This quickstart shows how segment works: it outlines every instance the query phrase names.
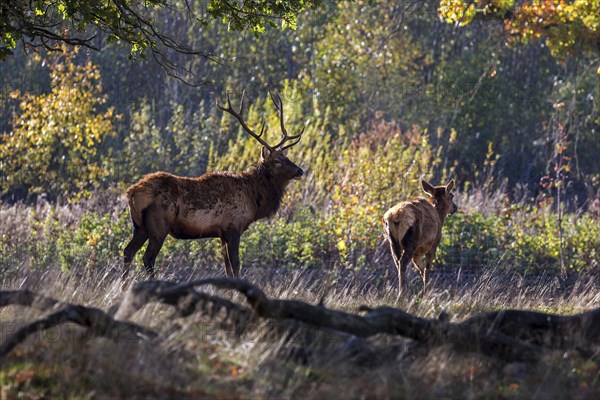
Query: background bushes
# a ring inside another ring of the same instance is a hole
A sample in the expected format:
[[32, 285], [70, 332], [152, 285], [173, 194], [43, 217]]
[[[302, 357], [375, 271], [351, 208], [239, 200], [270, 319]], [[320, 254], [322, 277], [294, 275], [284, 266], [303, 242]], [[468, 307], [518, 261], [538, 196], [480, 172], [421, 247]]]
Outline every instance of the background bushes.
[[[179, 25], [176, 18], [165, 18], [165, 32], [182, 35], [230, 58], [220, 64], [204, 59], [190, 59], [185, 66], [206, 79], [206, 84], [195, 89], [170, 78], [151, 60], [128, 61], [126, 51], [107, 43], [102, 52], [92, 53], [70, 49], [54, 54], [16, 52], [0, 69], [0, 155], [1, 263], [4, 268], [20, 263], [32, 268], [97, 268], [118, 263], [130, 229], [122, 194], [127, 186], [151, 171], [164, 170], [193, 177], [214, 170], [242, 171], [251, 168], [259, 159], [260, 147], [241, 130], [235, 120], [215, 107], [229, 92], [235, 105], [246, 90], [247, 120], [254, 127], [266, 121], [268, 141], [278, 140], [278, 120], [267, 90], [279, 91], [283, 99], [288, 130], [295, 132], [306, 126], [303, 140], [288, 153], [307, 172], [302, 180], [291, 184], [282, 207], [274, 219], [255, 223], [242, 239], [242, 256], [246, 266], [273, 266], [291, 268], [389, 268], [390, 258], [381, 234], [381, 215], [394, 203], [420, 195], [421, 178], [444, 184], [453, 177], [458, 184], [460, 213], [449, 218], [437, 261], [437, 269], [475, 271], [491, 267], [528, 272], [567, 270], [582, 272], [597, 271], [599, 179], [598, 157], [599, 89], [596, 59], [587, 55], [559, 61], [538, 43], [507, 46], [498, 43], [498, 24], [473, 24], [458, 30], [439, 19], [435, 2], [356, 2], [330, 3], [299, 17], [297, 30], [267, 30], [260, 39], [233, 34], [220, 25], [195, 29]], [[159, 258], [159, 265], [221, 265], [216, 241], [168, 241]]]
[[[393, 267], [382, 233], [381, 216], [394, 202], [420, 195], [420, 176], [430, 179], [439, 160], [424, 136], [414, 129], [405, 133], [398, 129], [386, 142], [381, 141], [380, 130], [369, 130], [356, 139], [331, 143], [323, 140], [314, 129], [308, 131], [306, 140], [338, 149], [336, 160], [324, 160], [319, 153], [303, 152], [300, 145], [291, 157], [306, 166], [307, 174], [302, 180], [292, 182], [279, 213], [271, 219], [256, 222], [242, 237], [241, 256], [245, 268], [330, 269], [387, 269]], [[460, 211], [448, 218], [435, 264], [435, 271], [447, 273], [474, 273], [499, 269], [523, 274], [560, 273], [562, 259], [568, 271], [586, 274], [598, 273], [598, 250], [600, 246], [600, 226], [597, 218], [590, 213], [563, 215], [562, 241], [559, 235], [558, 220], [550, 205], [538, 206], [525, 203], [506, 204], [501, 200], [494, 201], [484, 189], [472, 189], [467, 193], [459, 193], [456, 200]], [[25, 265], [33, 269], [59, 268], [64, 269], [85, 269], [120, 268], [122, 250], [130, 239], [131, 225], [123, 196], [123, 186], [105, 190], [98, 189], [89, 199], [62, 205], [39, 200], [35, 205], [3, 204], [0, 209], [0, 268], [7, 272], [16, 265]], [[159, 256], [158, 265], [163, 272], [176, 265], [196, 268], [222, 266], [218, 240], [196, 240], [188, 241], [168, 239]], [[260, 152], [250, 140], [242, 137], [231, 148], [247, 153], [249, 166], [251, 152]], [[312, 168], [311, 154], [318, 155], [317, 165], [332, 166], [331, 175], [323, 174], [323, 170]], [[227, 159], [214, 156], [212, 161], [234, 169]], [[476, 200], [483, 196], [491, 200], [485, 205]], [[142, 266], [141, 251], [134, 263]], [[496, 191], [494, 197], [507, 197]]]

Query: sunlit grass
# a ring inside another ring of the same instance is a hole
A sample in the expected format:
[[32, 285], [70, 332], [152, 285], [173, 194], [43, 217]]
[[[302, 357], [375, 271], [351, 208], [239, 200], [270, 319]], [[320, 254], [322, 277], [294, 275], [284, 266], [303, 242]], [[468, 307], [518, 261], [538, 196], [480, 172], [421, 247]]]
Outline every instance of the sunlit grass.
[[[134, 315], [131, 320], [159, 331], [163, 340], [139, 344], [121, 343], [85, 337], [81, 328], [61, 326], [28, 339], [1, 362], [0, 372], [4, 389], [12, 395], [37, 395], [87, 398], [98, 397], [152, 397], [185, 396], [228, 397], [390, 398], [471, 397], [589, 396], [599, 391], [598, 362], [575, 354], [549, 354], [539, 364], [506, 363], [477, 354], [456, 353], [448, 346], [433, 348], [415, 346], [408, 340], [383, 334], [363, 341], [333, 332], [320, 332], [303, 324], [265, 321], [238, 336], [219, 323], [224, 314], [211, 319], [200, 315], [180, 319], [166, 306], [151, 304]], [[419, 279], [412, 280], [412, 292], [397, 299], [397, 288], [391, 274], [389, 283], [376, 278], [374, 272], [351, 276], [322, 271], [273, 270], [256, 268], [245, 270], [245, 278], [262, 288], [270, 297], [299, 300], [356, 313], [360, 306], [394, 306], [423, 317], [436, 318], [442, 312], [449, 313], [452, 321], [458, 321], [481, 312], [507, 308], [517, 308], [571, 314], [596, 307], [600, 300], [600, 287], [594, 280], [580, 279], [565, 288], [553, 277], [527, 277], [491, 273], [458, 281], [445, 275], [434, 276], [433, 285], [424, 296], [420, 295]], [[4, 289], [29, 288], [61, 300], [108, 309], [122, 299], [124, 286], [116, 264], [100, 270], [63, 272], [57, 269], [34, 273], [18, 267], [1, 281]], [[9, 306], [1, 311], [3, 338], [15, 327], [39, 316], [38, 312]], [[223, 274], [219, 267], [191, 271], [185, 267], [161, 271], [162, 279], [186, 280]], [[219, 291], [219, 295], [246, 304], [240, 295]]]

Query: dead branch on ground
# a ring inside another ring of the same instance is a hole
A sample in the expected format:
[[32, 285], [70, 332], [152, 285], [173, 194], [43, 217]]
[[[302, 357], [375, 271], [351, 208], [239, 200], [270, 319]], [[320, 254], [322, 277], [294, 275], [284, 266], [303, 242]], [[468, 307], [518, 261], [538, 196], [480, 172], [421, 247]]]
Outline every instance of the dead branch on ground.
[[30, 307], [42, 311], [52, 311], [50, 315], [37, 320], [18, 329], [0, 344], [0, 357], [4, 356], [34, 333], [46, 330], [65, 323], [74, 323], [88, 329], [91, 334], [108, 338], [115, 341], [137, 341], [158, 337], [157, 333], [150, 329], [127, 321], [117, 321], [100, 309], [61, 302], [49, 297], [26, 290], [18, 290], [16, 291], [0, 291], [0, 307], [15, 305]]
[[403, 336], [425, 345], [434, 346], [451, 343], [459, 351], [478, 352], [509, 361], [533, 361], [539, 359], [544, 350], [556, 350], [575, 349], [591, 353], [591, 347], [597, 346], [600, 341], [600, 310], [595, 310], [571, 316], [561, 316], [530, 311], [516, 310], [507, 310], [479, 315], [458, 323], [453, 323], [441, 318], [437, 320], [418, 317], [392, 307], [382, 307], [374, 309], [361, 308], [368, 313], [361, 315], [328, 309], [320, 305], [312, 305], [302, 301], [271, 299], [259, 288], [243, 280], [232, 278], [210, 278], [190, 282], [165, 290], [165, 294], [204, 285], [212, 285], [221, 289], [235, 290], [245, 296], [249, 304], [257, 315], [264, 318], [296, 320], [316, 327], [330, 329], [360, 337], [367, 337], [382, 333]]
[[[577, 350], [585, 354], [597, 354], [596, 348], [600, 343], [600, 309], [570, 316], [563, 316], [532, 311], [516, 310], [505, 310], [480, 314], [457, 323], [449, 322], [447, 318], [431, 319], [419, 317], [392, 307], [360, 308], [361, 314], [329, 309], [320, 304], [314, 305], [298, 300], [270, 299], [261, 289], [243, 280], [232, 278], [209, 278], [181, 284], [167, 281], [150, 281], [137, 283], [130, 288], [122, 302], [114, 306], [106, 313], [100, 309], [65, 303], [27, 290], [13, 291], [0, 291], [0, 307], [11, 305], [20, 305], [53, 312], [48, 316], [23, 327], [0, 344], [0, 356], [4, 356], [33, 333], [68, 322], [72, 322], [88, 328], [93, 335], [107, 337], [113, 340], [138, 340], [159, 336], [154, 330], [126, 321], [136, 312], [151, 302], [157, 302], [174, 307], [179, 317], [186, 317], [195, 313], [206, 314], [213, 318], [224, 311], [225, 319], [232, 322], [238, 334], [261, 318], [297, 321], [319, 329], [326, 329], [363, 338], [381, 334], [397, 335], [414, 340], [418, 344], [430, 347], [449, 344], [459, 351], [476, 352], [508, 361], [536, 361], [547, 350]], [[217, 288], [236, 291], [246, 298], [249, 308], [223, 298], [198, 291], [195, 287], [211, 285]]]
[[144, 281], [133, 285], [126, 294], [124, 300], [113, 308], [114, 318], [118, 320], [125, 320], [129, 318], [136, 312], [151, 302], [157, 302], [175, 307], [179, 317], [187, 317], [195, 313], [207, 315], [212, 319], [221, 312], [225, 313], [224, 321], [231, 321], [238, 335], [249, 325], [257, 320], [257, 316], [249, 309], [226, 299], [200, 292], [189, 286], [167, 281]]

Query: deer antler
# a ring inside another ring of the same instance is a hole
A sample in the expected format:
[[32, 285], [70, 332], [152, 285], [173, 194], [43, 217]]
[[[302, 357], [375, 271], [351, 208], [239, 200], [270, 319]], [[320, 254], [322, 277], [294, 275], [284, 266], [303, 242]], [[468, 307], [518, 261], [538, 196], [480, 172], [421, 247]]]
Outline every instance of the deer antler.
[[265, 131], [265, 124], [263, 120], [263, 122], [260, 133], [256, 134], [246, 123], [242, 116], [244, 104], [245, 92], [243, 90], [240, 104], [240, 108], [238, 113], [233, 109], [230, 98], [227, 92], [227, 107], [223, 107], [217, 102], [217, 107], [226, 112], [232, 115], [237, 119], [244, 130], [253, 137], [260, 143], [264, 146], [269, 149], [270, 152], [274, 152], [277, 147], [272, 147], [265, 141], [261, 138]]
[[[280, 125], [283, 136], [282, 140], [274, 147], [278, 148], [282, 151], [289, 148], [293, 146], [299, 142], [304, 131], [306, 127], [306, 124], [300, 132], [296, 135], [289, 136], [286, 129], [284, 124], [283, 105], [281, 98], [277, 93], [277, 100], [269, 90], [269, 94], [274, 104], [276, 111], [278, 111], [280, 121]], [[286, 142], [291, 142], [287, 144], [288, 145], [283, 146]]]
[[265, 147], [272, 153], [278, 150], [282, 151], [291, 147], [298, 143], [304, 131], [305, 126], [298, 135], [289, 136], [285, 128], [283, 110], [283, 104], [280, 96], [278, 94], [276, 99], [274, 95], [270, 92], [269, 93], [272, 100], [278, 113], [280, 121], [280, 125], [283, 136], [282, 140], [274, 146], [269, 145], [262, 137], [266, 130], [264, 120], [259, 134], [257, 134], [247, 125], [242, 116], [244, 104], [245, 92], [243, 90], [238, 113], [234, 110], [230, 100], [229, 94], [227, 94], [227, 107], [221, 106], [217, 101], [217, 107], [235, 117], [239, 122], [243, 129]]

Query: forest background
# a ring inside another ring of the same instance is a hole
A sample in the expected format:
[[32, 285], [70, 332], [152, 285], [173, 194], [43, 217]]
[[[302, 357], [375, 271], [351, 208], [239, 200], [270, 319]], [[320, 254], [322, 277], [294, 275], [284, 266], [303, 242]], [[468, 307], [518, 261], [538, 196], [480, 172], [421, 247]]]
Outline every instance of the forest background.
[[[557, 26], [548, 28], [508, 19], [504, 6], [514, 8], [514, 2], [478, 2], [494, 8], [476, 10], [457, 1], [427, 2], [402, 1], [376, 2], [358, 0], [353, 2], [318, 2], [318, 7], [300, 12], [294, 30], [268, 26], [240, 33], [218, 20], [204, 24], [177, 8], [158, 8], [154, 19], [163, 32], [205, 52], [203, 56], [170, 53], [171, 68], [107, 35], [97, 35], [92, 42], [100, 51], [63, 45], [55, 52], [16, 44], [16, 51], [4, 55], [0, 72], [0, 190], [2, 209], [0, 263], [3, 269], [16, 264], [36, 268], [91, 268], [117, 262], [129, 234], [129, 220], [122, 197], [125, 187], [156, 169], [193, 177], [212, 170], [245, 171], [257, 162], [260, 148], [215, 106], [228, 92], [236, 102], [244, 90], [250, 105], [247, 119], [255, 126], [266, 120], [272, 139], [278, 134], [276, 114], [269, 100], [268, 90], [281, 92], [289, 130], [307, 126], [302, 142], [290, 151], [290, 157], [308, 172], [302, 181], [294, 182], [276, 219], [255, 223], [241, 241], [244, 266], [355, 270], [381, 268], [394, 274], [381, 232], [381, 216], [393, 203], [419, 195], [421, 177], [440, 184], [455, 178], [459, 189], [459, 214], [449, 218], [436, 264], [438, 271], [481, 272], [487, 268], [515, 270], [519, 273], [597, 273], [598, 265], [600, 203], [599, 112], [600, 100], [597, 1], [533, 2], [539, 8], [520, 12], [539, 13]], [[169, 240], [158, 261], [158, 266], [219, 264], [218, 248], [213, 241], [178, 242]], [[566, 15], [559, 5], [572, 7]]]

